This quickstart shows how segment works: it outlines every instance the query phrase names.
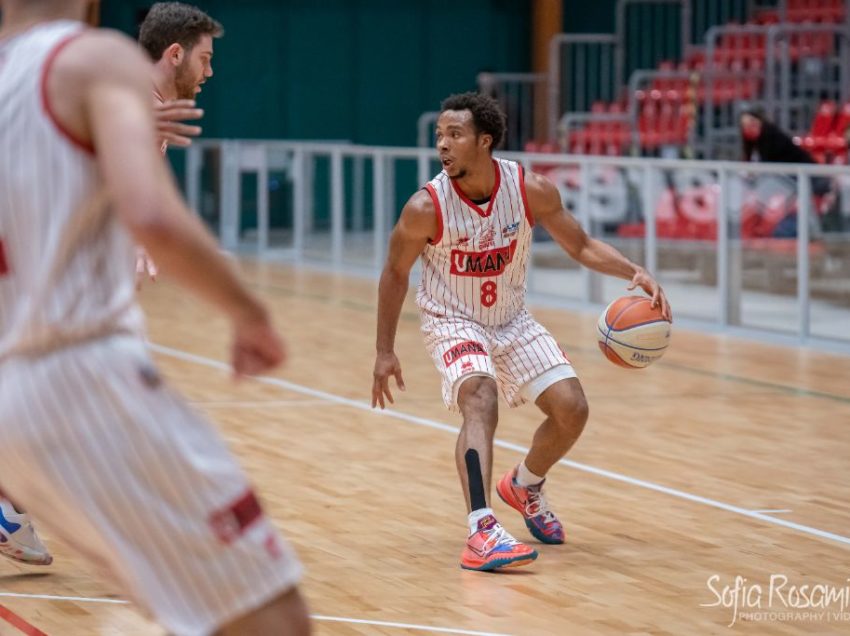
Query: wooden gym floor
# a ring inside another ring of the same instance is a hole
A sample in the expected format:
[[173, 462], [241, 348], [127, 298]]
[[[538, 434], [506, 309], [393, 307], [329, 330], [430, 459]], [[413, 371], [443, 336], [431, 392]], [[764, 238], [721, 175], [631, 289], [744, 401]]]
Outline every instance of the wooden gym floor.
[[[566, 461], [551, 470], [547, 493], [568, 529], [566, 546], [542, 546], [536, 564], [501, 574], [466, 573], [457, 566], [465, 535], [465, 513], [452, 458], [458, 420], [441, 406], [437, 375], [422, 346], [415, 309], [409, 298], [400, 325], [397, 347], [408, 389], [388, 414], [368, 409], [374, 356], [375, 283], [273, 265], [242, 264], [246, 277], [271, 306], [289, 342], [289, 364], [269, 378], [233, 385], [221, 364], [227, 357], [227, 325], [166, 281], [144, 287], [142, 298], [158, 360], [164, 372], [194, 405], [215, 421], [255, 481], [269, 513], [296, 548], [307, 569], [303, 584], [318, 634], [827, 634], [850, 632], [850, 597], [795, 611], [782, 606], [783, 591], [768, 599], [770, 577], [787, 576], [787, 587], [820, 584], [840, 591], [850, 583], [850, 427], [850, 359], [674, 330], [673, 345], [663, 360], [645, 371], [624, 371], [607, 362], [596, 348], [593, 316], [541, 309], [534, 312], [573, 359], [592, 407], [588, 429]], [[52, 567], [37, 569], [0, 561], [0, 634], [101, 635], [137, 636], [159, 634], [67, 547], [43, 532], [56, 558]], [[493, 473], [498, 476], [519, 460], [541, 416], [533, 406], [502, 411]], [[493, 505], [502, 523], [517, 536], [531, 541], [518, 514], [496, 500]], [[746, 577], [739, 594], [729, 590], [720, 603], [712, 591], [734, 586], [736, 576]], [[753, 610], [761, 586], [761, 616]]]

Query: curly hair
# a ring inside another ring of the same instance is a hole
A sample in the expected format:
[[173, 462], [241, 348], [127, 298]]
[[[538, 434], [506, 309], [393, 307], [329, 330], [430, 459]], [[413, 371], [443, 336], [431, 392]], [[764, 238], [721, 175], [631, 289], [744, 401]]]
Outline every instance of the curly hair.
[[454, 110], [458, 111], [467, 110], [471, 112], [475, 129], [478, 134], [484, 133], [492, 136], [491, 150], [498, 147], [504, 138], [506, 130], [506, 116], [496, 100], [488, 95], [472, 92], [451, 95], [441, 102], [441, 111]]
[[222, 25], [197, 7], [179, 2], [158, 2], [151, 7], [140, 27], [139, 42], [154, 61], [160, 60], [166, 49], [174, 43], [178, 43], [189, 52], [204, 34], [216, 38], [221, 37], [224, 32]]

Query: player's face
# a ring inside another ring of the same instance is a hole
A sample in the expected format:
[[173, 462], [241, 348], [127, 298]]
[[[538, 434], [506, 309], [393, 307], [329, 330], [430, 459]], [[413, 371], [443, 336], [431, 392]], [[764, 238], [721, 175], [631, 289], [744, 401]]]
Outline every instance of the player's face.
[[201, 90], [201, 86], [213, 73], [211, 62], [213, 54], [213, 41], [211, 36], [206, 34], [201, 36], [197, 44], [189, 50], [176, 70], [175, 82], [179, 99], [193, 99]]
[[470, 169], [480, 160], [482, 155], [489, 156], [489, 135], [477, 133], [471, 112], [467, 110], [458, 111], [449, 110], [442, 112], [438, 119], [436, 129], [436, 145], [443, 168], [449, 177], [453, 179], [459, 179], [465, 177]]

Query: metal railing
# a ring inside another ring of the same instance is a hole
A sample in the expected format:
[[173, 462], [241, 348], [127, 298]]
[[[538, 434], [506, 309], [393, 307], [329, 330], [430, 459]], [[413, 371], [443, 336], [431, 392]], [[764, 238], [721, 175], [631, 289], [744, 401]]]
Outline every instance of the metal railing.
[[477, 80], [479, 92], [490, 95], [498, 101], [507, 117], [507, 132], [503, 147], [513, 150], [522, 150], [527, 142], [545, 134], [542, 130], [538, 131], [535, 104], [545, 96], [547, 77], [545, 73], [491, 73], [479, 73]]
[[[727, 328], [745, 327], [765, 332], [778, 329], [804, 343], [821, 341], [849, 343], [846, 325], [850, 323], [850, 293], [843, 292], [849, 273], [850, 232], [824, 235], [809, 226], [815, 222], [810, 177], [846, 178], [846, 168], [831, 166], [741, 163], [519, 153], [498, 153], [546, 175], [558, 186], [582, 226], [593, 236], [607, 240], [656, 274], [667, 290], [678, 316]], [[440, 169], [433, 149], [373, 147], [309, 142], [200, 140], [185, 155], [187, 197], [194, 208], [217, 229], [224, 248], [299, 263], [319, 263], [341, 272], [379, 272], [385, 258], [388, 236], [405, 199]], [[573, 266], [551, 240], [536, 242], [529, 280], [530, 296], [597, 306], [622, 290], [622, 283]], [[744, 212], [755, 204], [740, 193], [748, 190], [742, 174], [790, 180], [794, 201], [786, 208], [796, 210], [797, 238], [751, 240], [743, 237]], [[686, 229], [697, 223], [702, 233], [673, 237], [666, 232], [674, 221]], [[239, 185], [255, 176], [260, 188], [251, 202]], [[850, 211], [843, 209], [846, 226], [850, 230]]]
[[616, 98], [616, 69], [615, 64], [617, 36], [612, 34], [569, 34], [564, 33], [554, 36], [549, 43], [548, 90], [548, 139], [556, 134], [559, 118], [563, 112], [588, 111], [593, 102], [598, 100], [611, 101]]
[[[655, 67], [660, 60], [678, 58], [686, 51], [690, 42], [691, 28], [691, 0], [618, 0], [616, 11], [616, 31], [615, 35], [616, 61], [614, 80], [616, 90], [625, 85], [627, 77], [635, 70]], [[665, 20], [658, 24], [658, 17], [645, 12], [646, 8], [659, 5], [678, 5], [680, 13], [678, 24], [670, 24]], [[628, 65], [626, 60], [627, 52], [634, 50], [628, 46], [632, 30], [641, 43], [639, 56]], [[644, 9], [645, 16], [638, 13], [632, 18], [631, 23], [638, 22], [634, 27], [630, 28], [630, 14], [640, 9]], [[678, 30], [675, 38], [668, 40], [671, 28]], [[678, 40], [674, 48], [669, 47], [674, 40]]]

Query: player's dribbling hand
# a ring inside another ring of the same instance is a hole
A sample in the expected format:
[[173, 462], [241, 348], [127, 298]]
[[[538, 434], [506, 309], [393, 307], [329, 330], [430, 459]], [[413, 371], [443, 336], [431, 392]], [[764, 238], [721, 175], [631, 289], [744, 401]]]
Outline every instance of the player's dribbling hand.
[[256, 375], [269, 370], [283, 363], [286, 358], [286, 351], [284, 342], [272, 325], [265, 310], [261, 309], [252, 315], [234, 321], [234, 331], [232, 351], [232, 366], [234, 375], [236, 379], [251, 375]]
[[661, 306], [662, 315], [667, 321], [672, 322], [672, 311], [670, 305], [662, 288], [652, 276], [647, 271], [639, 267], [627, 288], [629, 291], [639, 287], [645, 291], [651, 298], [651, 305], [653, 308]]
[[195, 102], [191, 100], [171, 100], [161, 103], [157, 103], [154, 110], [157, 128], [157, 137], [171, 145], [182, 147], [187, 147], [191, 145], [191, 138], [196, 137], [202, 132], [202, 127], [183, 123], [184, 121], [198, 119], [203, 116], [203, 110], [195, 107]]
[[135, 281], [137, 290], [141, 289], [142, 283], [146, 274], [155, 283], [158, 272], [158, 268], [145, 249], [141, 246], [137, 246], [136, 251], [136, 276]]
[[371, 405], [373, 409], [379, 404], [381, 409], [385, 409], [385, 396], [390, 403], [394, 403], [393, 397], [389, 385], [389, 377], [393, 375], [400, 390], [404, 391], [405, 387], [398, 358], [394, 353], [379, 353], [376, 358], [373, 376], [372, 398]]

